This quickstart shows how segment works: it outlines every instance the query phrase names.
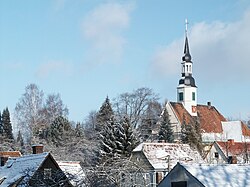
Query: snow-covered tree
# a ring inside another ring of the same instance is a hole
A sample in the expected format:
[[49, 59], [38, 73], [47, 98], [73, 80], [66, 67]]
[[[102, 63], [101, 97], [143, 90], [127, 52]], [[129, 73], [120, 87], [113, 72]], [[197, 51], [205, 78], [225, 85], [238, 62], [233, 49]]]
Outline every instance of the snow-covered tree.
[[46, 99], [43, 108], [42, 113], [43, 111], [44, 119], [44, 124], [47, 126], [49, 126], [56, 118], [60, 116], [67, 117], [69, 112], [67, 107], [64, 105], [62, 100], [60, 96], [60, 94], [49, 94]]
[[111, 120], [113, 120], [114, 116], [114, 113], [109, 99], [108, 96], [107, 96], [104, 102], [100, 108], [97, 114], [96, 119], [96, 130], [100, 131], [103, 125], [107, 122]]
[[166, 109], [165, 108], [161, 117], [160, 125], [159, 136], [159, 140], [172, 143], [174, 140], [174, 136], [172, 128], [170, 122], [169, 115]]
[[100, 134], [100, 143], [102, 156], [103, 160], [102, 161], [107, 159], [108, 158], [117, 158], [126, 157], [130, 156], [130, 155], [132, 151], [136, 146], [138, 142], [133, 132], [133, 130], [128, 119], [124, 118], [123, 121], [117, 122], [115, 122], [111, 120], [107, 122]]
[[117, 149], [116, 152], [122, 157], [130, 156], [131, 153], [138, 143], [137, 139], [134, 133], [133, 134], [133, 130], [129, 121], [127, 118], [125, 118], [114, 126], [114, 134], [115, 136]]
[[33, 135], [38, 133], [39, 129], [39, 128], [43, 123], [43, 117], [41, 114], [41, 112], [43, 108], [43, 97], [44, 95], [42, 90], [40, 90], [36, 84], [30, 84], [25, 88], [25, 92], [19, 100], [19, 101], [16, 105], [14, 115], [16, 123], [17, 129], [18, 131], [19, 129], [26, 139], [25, 140], [26, 142], [30, 142]]
[[110, 120], [106, 122], [105, 125], [103, 125], [101, 132], [99, 136], [100, 136], [100, 140], [101, 154], [104, 160], [105, 159], [110, 157], [114, 157], [114, 156], [116, 153], [117, 148], [116, 139], [114, 132], [115, 126], [116, 125], [114, 121], [112, 120]]

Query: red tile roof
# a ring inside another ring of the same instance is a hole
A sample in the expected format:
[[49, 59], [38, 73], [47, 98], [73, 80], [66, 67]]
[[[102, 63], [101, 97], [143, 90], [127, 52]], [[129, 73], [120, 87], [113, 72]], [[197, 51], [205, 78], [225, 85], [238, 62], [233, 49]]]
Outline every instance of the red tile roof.
[[226, 154], [227, 152], [233, 156], [236, 156], [246, 152], [247, 150], [249, 153], [250, 149], [250, 142], [232, 142], [228, 141], [226, 142], [218, 141], [216, 142], [224, 152]]
[[[222, 133], [222, 126], [221, 121], [227, 121], [223, 115], [219, 113], [219, 111], [213, 106], [201, 105], [197, 105], [197, 109], [198, 119], [200, 122], [201, 128], [203, 132], [208, 133]], [[197, 117], [195, 117], [191, 116], [181, 103], [171, 102], [170, 103], [174, 110], [181, 124], [183, 124], [183, 123], [185, 119], [186, 124], [196, 120], [197, 118]]]
[[21, 157], [22, 156], [20, 151], [4, 151], [0, 152], [0, 157]]
[[222, 133], [223, 131], [221, 121], [227, 121], [223, 115], [219, 113], [219, 111], [213, 106], [201, 105], [197, 105], [197, 111], [201, 126], [201, 129], [205, 131], [203, 132], [210, 133]]
[[176, 115], [177, 115], [177, 117], [181, 124], [183, 124], [185, 120], [185, 125], [186, 124], [190, 124], [193, 120], [192, 116], [189, 113], [184, 107], [181, 103], [174, 102], [170, 102], [170, 103], [174, 110]]

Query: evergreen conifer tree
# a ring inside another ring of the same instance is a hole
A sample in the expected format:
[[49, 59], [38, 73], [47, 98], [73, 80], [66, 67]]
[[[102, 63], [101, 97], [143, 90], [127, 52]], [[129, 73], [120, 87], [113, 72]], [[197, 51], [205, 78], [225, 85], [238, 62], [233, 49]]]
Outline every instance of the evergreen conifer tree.
[[123, 121], [120, 121], [122, 122], [116, 124], [115, 133], [117, 148], [117, 152], [122, 156], [130, 156], [130, 155], [132, 151], [136, 146], [138, 142], [133, 132], [132, 126], [128, 118], [124, 117]]
[[96, 130], [100, 131], [102, 127], [106, 122], [110, 121], [114, 117], [114, 113], [109, 99], [108, 96], [107, 96], [104, 102], [100, 108], [100, 109], [97, 114], [96, 121], [97, 125], [96, 123]]
[[7, 108], [3, 110], [2, 117], [2, 122], [4, 134], [5, 137], [9, 139], [14, 139], [12, 131], [12, 127], [10, 119], [10, 114], [8, 108], [6, 107]]
[[20, 130], [18, 131], [17, 140], [16, 139], [17, 143], [21, 144], [19, 145], [22, 146], [24, 145], [24, 141], [21, 133]]
[[48, 130], [48, 141], [50, 141], [56, 145], [57, 146], [63, 145], [66, 142], [70, 139], [73, 132], [71, 125], [67, 118], [60, 116], [56, 118], [50, 126]]
[[138, 142], [135, 137], [128, 119], [126, 118], [121, 122], [116, 122], [113, 120], [108, 121], [104, 127], [100, 134], [101, 146], [101, 152], [104, 159], [110, 158], [114, 158], [127, 157], [131, 154], [132, 150], [134, 149]]
[[198, 120], [198, 118], [191, 120], [190, 123], [186, 124], [185, 118], [183, 122], [181, 132], [182, 130], [181, 139], [184, 144], [185, 143], [189, 144], [190, 146], [195, 148], [202, 154], [203, 149], [202, 140], [200, 129], [200, 124]]
[[115, 133], [114, 132], [115, 127], [114, 129], [115, 124], [113, 120], [108, 120], [103, 127], [101, 132], [100, 135], [100, 143], [101, 151], [102, 161], [104, 161], [109, 158], [114, 157], [117, 149]]
[[170, 124], [169, 114], [168, 113], [166, 109], [164, 109], [164, 110], [160, 124], [159, 139], [159, 140], [171, 143], [174, 141], [174, 136], [172, 128]]

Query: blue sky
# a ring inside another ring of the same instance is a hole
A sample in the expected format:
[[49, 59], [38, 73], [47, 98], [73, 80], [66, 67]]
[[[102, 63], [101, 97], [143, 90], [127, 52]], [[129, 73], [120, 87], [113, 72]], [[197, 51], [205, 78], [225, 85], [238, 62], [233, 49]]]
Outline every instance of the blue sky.
[[136, 0], [132, 1], [126, 0], [36, 0], [1, 0], [0, 5], [0, 75], [1, 79], [0, 104], [0, 110], [8, 106], [12, 113], [15, 106], [28, 84], [35, 83], [46, 94], [59, 92], [63, 101], [68, 107], [70, 112], [69, 119], [75, 121], [83, 121], [90, 111], [98, 110], [107, 95], [112, 99], [119, 94], [143, 87], [149, 87], [159, 94], [161, 103], [166, 100], [176, 101], [176, 89], [180, 75], [180, 66], [184, 43], [185, 17], [189, 20], [189, 38], [190, 50], [193, 61], [193, 72], [198, 88], [198, 103], [205, 104], [209, 101], [226, 117], [237, 119], [250, 119], [250, 102], [249, 98], [250, 88], [249, 82], [250, 56], [250, 0], [211, 0], [207, 1], [193, 0]]

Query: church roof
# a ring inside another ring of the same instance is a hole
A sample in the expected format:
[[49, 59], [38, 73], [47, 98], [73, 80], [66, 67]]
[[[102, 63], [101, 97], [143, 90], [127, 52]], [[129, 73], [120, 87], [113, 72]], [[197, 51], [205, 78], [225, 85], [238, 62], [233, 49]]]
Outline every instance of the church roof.
[[183, 84], [188, 86], [195, 87], [196, 87], [195, 82], [195, 80], [192, 76], [188, 75], [190, 76], [185, 76], [185, 77], [179, 80], [179, 85]]
[[[202, 132], [205, 133], [222, 133], [223, 131], [221, 121], [227, 121], [223, 115], [213, 106], [203, 105], [197, 105], [197, 116], [198, 116], [200, 123]], [[195, 121], [197, 118], [197, 117], [191, 116], [187, 110], [185, 108], [182, 103], [172, 102], [170, 102], [171, 105], [178, 119], [181, 124], [185, 123], [188, 124]]]

